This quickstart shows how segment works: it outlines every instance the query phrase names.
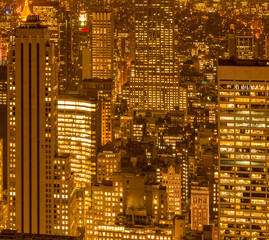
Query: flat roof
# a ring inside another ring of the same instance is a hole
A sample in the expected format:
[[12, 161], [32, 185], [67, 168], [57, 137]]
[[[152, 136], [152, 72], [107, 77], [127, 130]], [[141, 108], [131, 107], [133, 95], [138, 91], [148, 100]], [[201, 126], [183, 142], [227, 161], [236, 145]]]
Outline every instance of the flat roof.
[[263, 67], [268, 66], [269, 68], [269, 60], [251, 60], [233, 59], [219, 59], [218, 61], [218, 65], [221, 66], [261, 66]]

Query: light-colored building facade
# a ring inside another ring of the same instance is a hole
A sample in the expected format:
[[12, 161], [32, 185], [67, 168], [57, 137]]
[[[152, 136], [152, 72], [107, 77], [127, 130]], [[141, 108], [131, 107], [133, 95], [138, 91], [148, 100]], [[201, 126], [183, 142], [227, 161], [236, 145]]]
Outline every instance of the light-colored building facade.
[[[101, 236], [105, 239], [117, 240], [128, 239], [146, 239], [165, 240], [171, 240], [173, 239], [172, 234], [172, 229], [168, 228], [151, 228], [148, 226], [133, 227], [121, 226], [100, 225], [95, 228], [93, 240], [100, 240]], [[176, 238], [180, 240], [184, 238]]]
[[96, 117], [97, 105], [95, 101], [90, 101], [77, 96], [72, 97], [62, 96], [58, 101], [58, 149], [59, 153], [63, 153], [70, 154], [72, 159], [71, 162], [71, 170], [74, 172], [75, 182], [77, 186], [82, 187], [89, 185], [91, 181], [91, 177], [95, 172], [95, 165], [94, 160], [96, 153], [97, 135], [96, 130], [97, 122], [95, 118]]
[[269, 86], [269, 61], [237, 61], [219, 61], [218, 72], [219, 106], [218, 110], [219, 166], [219, 219], [220, 239], [268, 239], [269, 235], [268, 228], [268, 199], [267, 192], [268, 180], [267, 176], [269, 159], [267, 155], [268, 147], [267, 101]]
[[176, 215], [181, 215], [181, 176], [179, 168], [177, 173], [175, 167], [171, 165], [170, 165], [167, 170], [167, 172], [162, 171], [162, 186], [166, 186], [167, 196], [168, 212], [172, 213]]
[[191, 229], [194, 230], [203, 231], [203, 227], [206, 225], [209, 225], [209, 188], [208, 184], [203, 183], [198, 181], [192, 182], [191, 191]]

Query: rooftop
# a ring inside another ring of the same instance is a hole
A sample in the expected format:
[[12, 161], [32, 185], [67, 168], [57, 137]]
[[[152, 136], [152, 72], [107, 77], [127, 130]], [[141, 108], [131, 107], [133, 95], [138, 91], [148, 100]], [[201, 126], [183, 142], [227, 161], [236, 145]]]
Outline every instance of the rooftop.
[[0, 239], [12, 240], [21, 239], [25, 239], [32, 240], [30, 239], [48, 240], [79, 240], [83, 239], [81, 237], [69, 236], [51, 235], [39, 234], [35, 234], [19, 233], [16, 231], [4, 229], [0, 233]]
[[111, 142], [107, 142], [109, 143], [106, 143], [100, 151], [101, 153], [110, 152], [116, 153], [120, 151], [119, 150], [117, 146], [113, 143]]
[[219, 59], [218, 61], [218, 65], [221, 66], [261, 66], [263, 67], [268, 66], [269, 68], [269, 60], [250, 60], [232, 59]]

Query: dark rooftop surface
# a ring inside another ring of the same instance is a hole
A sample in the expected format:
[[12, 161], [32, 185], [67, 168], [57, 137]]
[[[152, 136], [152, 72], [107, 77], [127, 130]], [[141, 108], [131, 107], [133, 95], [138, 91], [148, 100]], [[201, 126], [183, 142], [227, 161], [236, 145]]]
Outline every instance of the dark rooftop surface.
[[221, 66], [261, 66], [263, 67], [268, 66], [269, 68], [269, 60], [250, 60], [232, 59], [219, 59], [218, 61], [218, 65]]

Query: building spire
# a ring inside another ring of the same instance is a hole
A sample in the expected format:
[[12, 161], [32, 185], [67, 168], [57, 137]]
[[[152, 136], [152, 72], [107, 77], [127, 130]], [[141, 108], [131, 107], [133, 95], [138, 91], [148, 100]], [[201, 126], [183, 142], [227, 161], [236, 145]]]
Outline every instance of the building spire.
[[29, 14], [30, 16], [31, 12], [29, 6], [28, 1], [29, 0], [25, 0], [25, 2], [22, 13], [21, 12], [21, 17], [22, 21], [26, 21]]

